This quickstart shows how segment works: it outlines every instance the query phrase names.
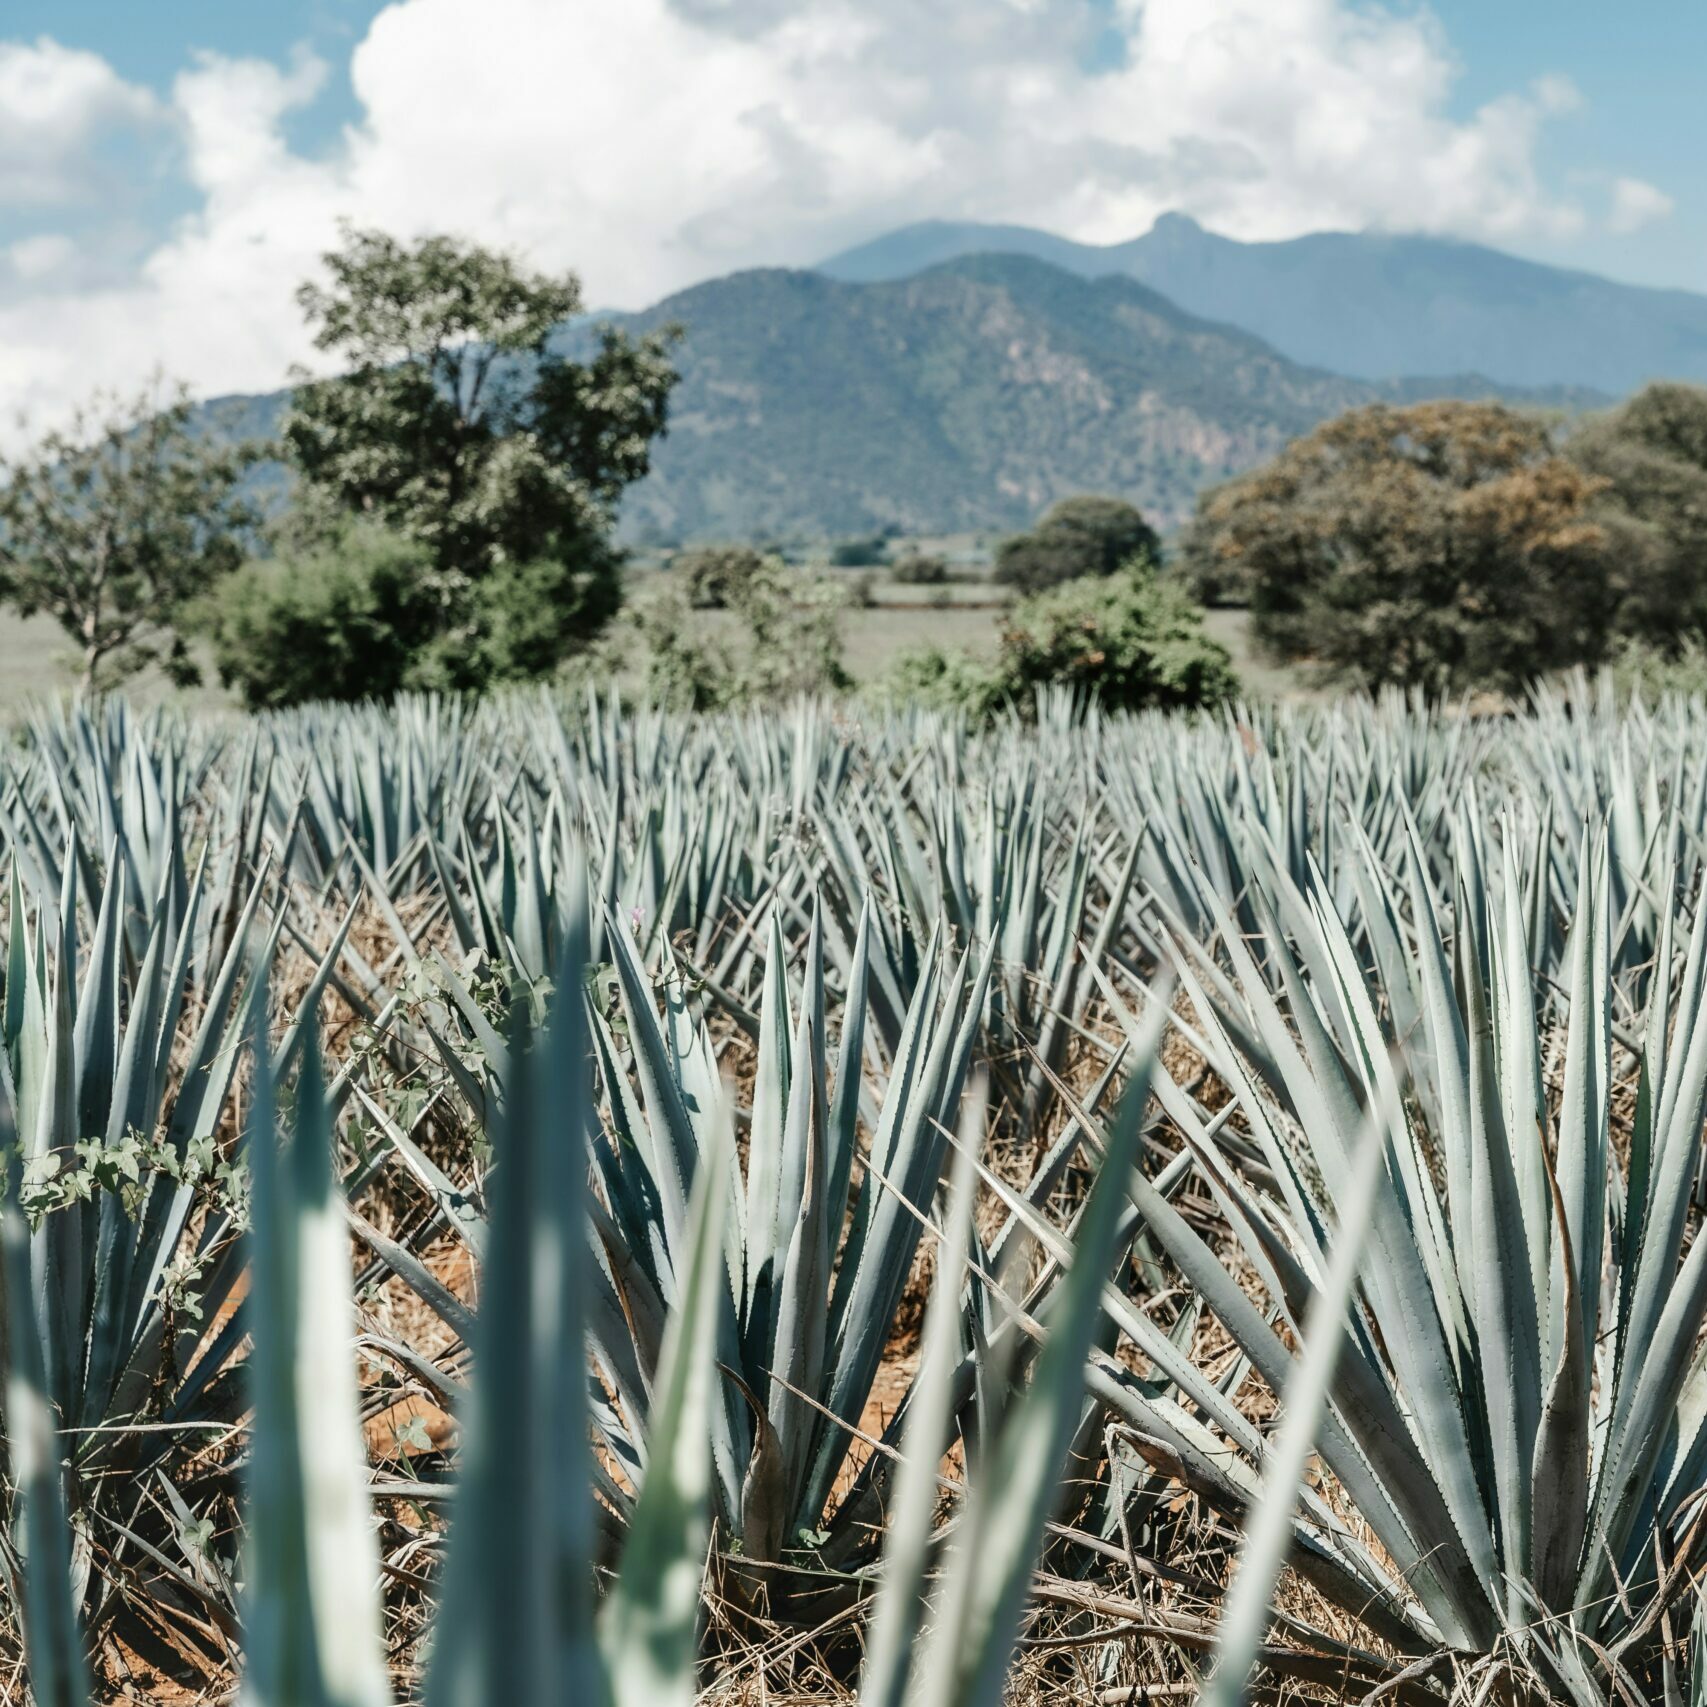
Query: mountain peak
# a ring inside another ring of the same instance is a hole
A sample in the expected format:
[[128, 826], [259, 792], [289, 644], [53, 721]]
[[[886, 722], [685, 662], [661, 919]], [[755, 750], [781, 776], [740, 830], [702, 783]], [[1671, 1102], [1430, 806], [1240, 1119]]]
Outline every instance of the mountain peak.
[[1157, 216], [1148, 234], [1150, 239], [1174, 240], [1200, 237], [1208, 235], [1205, 229], [1195, 218], [1181, 211], [1169, 210]]

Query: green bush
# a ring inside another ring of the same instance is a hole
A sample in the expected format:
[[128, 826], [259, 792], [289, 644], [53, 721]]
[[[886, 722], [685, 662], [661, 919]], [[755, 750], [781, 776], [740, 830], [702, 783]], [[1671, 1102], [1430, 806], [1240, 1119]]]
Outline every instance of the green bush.
[[620, 555], [613, 550], [571, 561], [550, 557], [497, 565], [477, 588], [470, 619], [459, 629], [435, 636], [412, 660], [403, 685], [409, 689], [474, 690], [544, 679], [569, 663], [601, 632], [622, 603]]
[[402, 690], [475, 690], [548, 676], [585, 636], [603, 627], [621, 596], [616, 576], [551, 558], [497, 565], [479, 585], [470, 613], [450, 629], [444, 626], [442, 586], [426, 546], [372, 525], [346, 528], [325, 542], [245, 564], [201, 604], [197, 623], [210, 641], [219, 678], [252, 709], [275, 708], [317, 700], [386, 699]]
[[887, 541], [882, 535], [875, 535], [870, 537], [843, 541], [832, 547], [829, 559], [831, 566], [839, 568], [863, 568], [883, 565], [887, 559]]
[[1637, 694], [1649, 704], [1673, 695], [1685, 698], [1707, 698], [1707, 646], [1695, 635], [1685, 635], [1674, 647], [1660, 648], [1635, 640], [1625, 642], [1614, 654], [1611, 661], [1613, 681], [1621, 699]]
[[988, 716], [1009, 697], [999, 665], [963, 649], [949, 650], [930, 645], [905, 651], [896, 658], [878, 686], [879, 696], [903, 704], [921, 705], [946, 710], [963, 710], [978, 718]]
[[1118, 575], [1072, 583], [1018, 603], [1011, 614], [1002, 643], [1002, 663], [1013, 692], [1039, 684], [1060, 682], [1086, 689], [1111, 709], [1192, 709], [1224, 701], [1238, 693], [1238, 684], [1228, 652], [1202, 630], [1202, 611], [1181, 588], [1160, 579], [1148, 565], [1137, 565]]
[[1083, 495], [1058, 502], [1042, 518], [1034, 530], [1004, 541], [996, 553], [994, 579], [1029, 595], [1083, 577], [1111, 575], [1137, 559], [1153, 563], [1159, 559], [1160, 537], [1135, 507], [1120, 499]]
[[890, 576], [897, 583], [913, 585], [945, 585], [951, 578], [948, 560], [939, 554], [908, 551], [898, 558], [891, 567]]
[[1077, 581], [1018, 602], [1009, 615], [997, 657], [987, 663], [970, 655], [929, 648], [902, 655], [884, 680], [884, 692], [892, 698], [963, 709], [984, 717], [1008, 702], [1024, 708], [1036, 686], [1061, 683], [1081, 690], [1111, 709], [1194, 709], [1233, 698], [1239, 688], [1228, 652], [1203, 631], [1201, 611], [1179, 586], [1161, 580], [1147, 564], [1136, 564], [1120, 574]]
[[249, 709], [270, 709], [321, 699], [345, 701], [389, 697], [405, 687], [417, 640], [431, 627], [424, 593], [431, 562], [427, 548], [381, 529], [357, 528], [318, 550], [250, 562], [236, 571], [201, 605], [199, 624], [209, 639], [221, 683], [237, 691]]
[[735, 704], [786, 700], [800, 693], [838, 693], [852, 685], [842, 662], [841, 628], [850, 600], [847, 590], [830, 578], [793, 570], [776, 558], [761, 558], [754, 572], [728, 586], [726, 608], [720, 615], [696, 618], [681, 587], [666, 588], [636, 611], [647, 688], [653, 698], [673, 706], [705, 711]]
[[767, 558], [750, 546], [707, 546], [684, 551], [672, 560], [670, 567], [689, 606], [694, 609], [726, 609], [741, 589], [762, 571]]

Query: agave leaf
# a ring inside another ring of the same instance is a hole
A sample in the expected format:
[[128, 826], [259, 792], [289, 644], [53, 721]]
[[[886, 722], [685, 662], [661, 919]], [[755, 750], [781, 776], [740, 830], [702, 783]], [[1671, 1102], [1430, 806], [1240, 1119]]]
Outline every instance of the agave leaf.
[[583, 990], [584, 934], [573, 909], [561, 961], [564, 971], [544, 1031], [530, 1050], [523, 1009], [513, 1015], [503, 1119], [495, 1138], [491, 1226], [480, 1316], [473, 1332], [474, 1376], [465, 1417], [464, 1473], [446, 1570], [445, 1601], [458, 1615], [440, 1622], [425, 1694], [429, 1707], [479, 1707], [496, 1700], [605, 1700], [603, 1676], [592, 1637], [592, 1518], [587, 1441], [585, 1332], [587, 1247], [583, 1216], [586, 1157], [594, 1110]]
[[711, 1482], [711, 1408], [715, 1400], [710, 1356], [723, 1270], [723, 1232], [735, 1146], [727, 1101], [719, 1100], [712, 1137], [690, 1211], [681, 1303], [667, 1330], [651, 1415], [648, 1465], [629, 1527], [622, 1568], [601, 1618], [600, 1640], [615, 1701], [690, 1707], [695, 1693], [695, 1639], [702, 1565], [708, 1537], [708, 1499]]
[[921, 1622], [933, 1521], [939, 1501], [938, 1469], [951, 1421], [953, 1376], [960, 1359], [961, 1287], [972, 1230], [974, 1168], [981, 1146], [986, 1087], [976, 1081], [962, 1109], [959, 1146], [943, 1212], [945, 1232], [925, 1321], [915, 1393], [903, 1439], [904, 1460], [895, 1486], [893, 1517], [884, 1551], [884, 1575], [873, 1616], [860, 1688], [860, 1707], [903, 1707], [910, 1653]]
[[255, 1080], [248, 1127], [253, 1203], [250, 1369], [254, 1404], [249, 1476], [248, 1595], [243, 1700], [255, 1707], [383, 1707], [391, 1698], [379, 1633], [378, 1565], [357, 1416], [347, 1238], [332, 1179], [331, 1144], [317, 1049], [306, 1048], [290, 1157], [282, 1168], [277, 1153], [275, 1091], [264, 1028], [266, 980], [257, 978], [249, 1015]]
[[1152, 1020], [1115, 1121], [1101, 1171], [1084, 1210], [1072, 1268], [1057, 1294], [1050, 1315], [1050, 1330], [1027, 1390], [1004, 1419], [954, 1539], [918, 1672], [919, 1698], [935, 1707], [995, 1707], [1003, 1693], [1012, 1649], [1044, 1523], [1057, 1496], [1061, 1461], [1083, 1405], [1085, 1360], [1100, 1318], [1098, 1302], [1111, 1265], [1129, 1178], [1134, 1171], [1161, 1021]]
[[1284, 1413], [1279, 1434], [1269, 1452], [1261, 1496], [1250, 1519], [1218, 1630], [1216, 1664], [1201, 1698], [1210, 1707], [1233, 1707], [1244, 1700], [1245, 1684], [1270, 1619], [1273, 1588], [1291, 1541], [1293, 1501], [1320, 1426], [1344, 1337], [1342, 1325], [1352, 1299], [1384, 1150], [1380, 1129], [1398, 1116], [1391, 1106], [1375, 1116], [1354, 1157], [1354, 1172], [1340, 1196], [1340, 1218], [1330, 1266], [1305, 1324], [1304, 1349], [1282, 1394]]
[[61, 1447], [41, 1353], [40, 1330], [31, 1307], [29, 1237], [18, 1202], [21, 1184], [9, 1074], [0, 1095], [0, 1147], [8, 1159], [6, 1195], [0, 1206], [0, 1239], [8, 1335], [5, 1380], [5, 1442], [14, 1492], [13, 1535], [22, 1557], [22, 1612], [31, 1696], [37, 1707], [83, 1707], [88, 1700], [88, 1675], [72, 1573]]

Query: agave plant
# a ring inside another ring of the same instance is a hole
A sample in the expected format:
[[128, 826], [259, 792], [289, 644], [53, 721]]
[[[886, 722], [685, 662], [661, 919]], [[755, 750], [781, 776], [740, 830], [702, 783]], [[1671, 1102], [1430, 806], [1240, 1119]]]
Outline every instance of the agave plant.
[[[0, 1099], [20, 1145], [10, 1200], [31, 1281], [11, 1299], [14, 1344], [27, 1331], [53, 1429], [67, 1442], [62, 1496], [72, 1514], [78, 1603], [91, 1627], [115, 1626], [135, 1650], [151, 1652], [160, 1619], [230, 1620], [230, 1584], [202, 1550], [206, 1513], [230, 1504], [229, 1478], [210, 1462], [191, 1484], [159, 1476], [194, 1454], [242, 1409], [233, 1369], [246, 1329], [240, 1298], [245, 1184], [222, 1148], [240, 1052], [242, 994], [252, 953], [271, 955], [277, 934], [258, 925], [266, 883], [254, 880], [234, 896], [211, 893], [220, 868], [206, 856], [187, 877], [167, 827], [175, 820], [171, 782], [148, 811], [136, 773], [115, 797], [136, 835], [115, 835], [99, 866], [84, 854], [73, 814], [57, 890], [30, 895], [13, 861], [0, 1033]], [[293, 1028], [280, 1046], [279, 1069], [291, 1066], [303, 1035]], [[316, 1001], [340, 947], [337, 941], [306, 991]], [[153, 865], [154, 889], [135, 887]], [[14, 1535], [29, 1513], [9, 1513]]]
[[[1056, 1326], [1087, 1224], [1072, 1192], [1117, 1135], [1101, 1107], [1148, 1046], [1135, 1037], [1082, 1101], [1073, 1090], [1113, 1014], [1177, 960], [1190, 1002], [1175, 1015], [1192, 1076], [1155, 1085], [1181, 1151], [1130, 1176], [1116, 1232], [1198, 1288], [1169, 1333], [1110, 1263], [1080, 1382], [1061, 1383], [1076, 1487], [1057, 1493], [1044, 1568], [1087, 1581], [1178, 1477], [1242, 1524], [1284, 1452], [1242, 1409], [1243, 1363], [1211, 1380], [1190, 1355], [1196, 1313], [1219, 1316], [1269, 1387], [1300, 1392], [1296, 1339], [1332, 1268], [1356, 1135], [1374, 1118], [1384, 1157], [1368, 1250], [1320, 1444], [1340, 1492], [1300, 1487], [1289, 1562], [1405, 1653], [1524, 1664], [1552, 1690], [1684, 1689], [1702, 1442], [1699, 1243], [1703, 852], [1707, 852], [1707, 707], [1616, 703], [1602, 685], [1574, 682], [1499, 722], [1398, 700], [1235, 710], [1198, 721], [1102, 715], [1059, 694], [982, 730], [934, 714], [813, 705], [701, 718], [544, 694], [291, 713], [239, 723], [107, 706], [35, 713], [0, 749], [0, 856], [10, 873], [0, 1057], [21, 1153], [11, 1200], [16, 1401], [5, 1412], [22, 1492], [7, 1496], [0, 1562], [35, 1593], [61, 1501], [77, 1626], [144, 1639], [154, 1613], [229, 1630], [236, 1572], [201, 1543], [209, 1516], [232, 1509], [233, 1466], [185, 1451], [240, 1412], [247, 1338], [286, 1331], [242, 1304], [244, 1175], [229, 1145], [247, 1074], [239, 1042], [252, 972], [338, 998], [323, 1124], [337, 1127], [363, 1294], [398, 1274], [435, 1313], [432, 1354], [365, 1320], [362, 1344], [451, 1406], [499, 1328], [428, 1260], [446, 1237], [466, 1247], [483, 1303], [508, 1286], [504, 1159], [533, 1127], [509, 1003], [520, 994], [591, 1062], [587, 1178], [559, 1182], [581, 1263], [566, 1416], [593, 1429], [583, 1506], [549, 1557], [634, 1558], [661, 1449], [687, 1489], [703, 1452], [706, 1523], [724, 1570], [772, 1589], [802, 1566], [830, 1570], [849, 1605], [867, 1593], [912, 1433], [956, 1439], [974, 1488], [950, 1532], [983, 1535], [971, 1514]], [[956, 1332], [947, 1385], [878, 1383], [907, 1273], [937, 1210], [956, 1112], [969, 1102], [1013, 1145], [980, 1187], [1008, 1216], [938, 1300]], [[1219, 1202], [1268, 1296], [1254, 1304], [1211, 1257], [1173, 1195], [1194, 1170]], [[263, 1064], [283, 1101], [311, 1073], [296, 1024]], [[694, 1289], [707, 1170], [721, 1180], [712, 1285]], [[1394, 1667], [1342, 1643], [1315, 1656], [1378, 1687]], [[326, 1345], [348, 1332], [341, 1305], [304, 1332]], [[395, 1391], [367, 1385], [353, 1402], [371, 1422]], [[930, 1544], [930, 1571], [961, 1570], [956, 1547]], [[1212, 1119], [1194, 1096], [1213, 1084], [1233, 1097]], [[675, 1577], [672, 1643], [693, 1620]], [[291, 1167], [261, 1186], [289, 1204]]]
[[[520, 1008], [507, 1037], [491, 1199], [491, 1250], [465, 1408], [463, 1466], [442, 1590], [423, 1694], [430, 1707], [483, 1707], [500, 1700], [588, 1699], [629, 1707], [695, 1700], [701, 1563], [715, 1499], [718, 1322], [730, 1299], [725, 1218], [739, 1210], [729, 1098], [699, 1158], [653, 1380], [648, 1431], [619, 1566], [601, 1600], [595, 1589], [597, 1479], [588, 1447], [602, 1427], [583, 1359], [601, 1288], [583, 1218], [591, 1206], [580, 1158], [599, 1140], [593, 1045], [581, 983], [571, 978], [554, 999], [545, 1031], [534, 1037]], [[347, 1236], [333, 1170], [332, 1126], [339, 1102], [323, 1092], [317, 1047], [300, 1048], [290, 1133], [279, 1148], [280, 1056], [265, 1045], [263, 980], [248, 1000], [253, 1075], [244, 1146], [253, 1179], [253, 1231], [243, 1245], [253, 1270], [243, 1699], [257, 1707], [295, 1707], [304, 1701], [382, 1707], [392, 1698], [381, 1649], [370, 1502], [357, 1427]], [[881, 1707], [905, 1697], [926, 1707], [995, 1707], [1064, 1448], [1079, 1414], [1080, 1370], [1100, 1316], [1095, 1304], [1121, 1237], [1123, 1185], [1137, 1151], [1149, 1057], [1135, 1071], [1031, 1380], [982, 1448], [986, 1462], [954, 1523], [935, 1603], [925, 1603], [937, 1466], [954, 1407], [976, 1120], [969, 1120], [949, 1210], [899, 1505], [906, 1516], [890, 1544], [862, 1700]], [[0, 1209], [13, 1335], [6, 1410], [12, 1467], [27, 1510], [24, 1599], [32, 1689], [37, 1703], [81, 1707], [87, 1696], [45, 1382], [22, 1298], [29, 1259], [15, 1199]]]
[[[1707, 930], [1699, 909], [1677, 983], [1660, 976], [1643, 1035], [1627, 1168], [1615, 1143], [1619, 1065], [1611, 1001], [1612, 878], [1605, 840], [1582, 848], [1568, 933], [1568, 996], [1562, 1033], [1544, 1037], [1531, 967], [1533, 918], [1510, 850], [1500, 894], [1468, 876], [1460, 886], [1455, 933], [1443, 933], [1414, 837], [1403, 887], [1365, 851], [1359, 877], [1394, 920], [1408, 901], [1415, 938], [1382, 935], [1379, 952], [1361, 958], [1318, 882], [1296, 939], [1282, 932], [1260, 895], [1263, 969], [1229, 916], [1221, 915], [1230, 980], [1213, 992], [1179, 955], [1209, 1057], [1235, 1098], [1269, 1177], [1254, 1185], [1208, 1134], [1196, 1105], [1163, 1083], [1164, 1098], [1282, 1317], [1295, 1326], [1326, 1272], [1323, 1244], [1358, 1127], [1378, 1117], [1384, 1150], [1350, 1340], [1333, 1381], [1322, 1455], [1381, 1544], [1381, 1556], [1328, 1529], [1347, 1574], [1329, 1587], [1409, 1626], [1413, 1642], [1515, 1657], [1550, 1687], [1597, 1700], [1605, 1689], [1658, 1675], [1662, 1621], [1702, 1563], [1698, 1507], [1707, 1472], [1707, 1369], [1698, 1350], [1707, 1319], [1707, 1251], [1688, 1237], [1690, 1197], [1707, 1098]], [[1197, 1237], [1162, 1205], [1151, 1205], [1151, 1230], [1266, 1377], [1287, 1367], [1278, 1338]], [[1235, 1510], [1245, 1491], [1178, 1429], [1170, 1445], [1200, 1484]], [[1673, 967], [1671, 889], [1659, 894], [1659, 966]]]
[[[775, 1563], [787, 1549], [841, 1555], [868, 1533], [856, 1512], [869, 1505], [883, 1458], [828, 1512], [880, 1365], [948, 1149], [946, 1130], [959, 1103], [989, 971], [932, 944], [881, 1097], [873, 1105], [863, 1083], [871, 915], [857, 931], [832, 1072], [823, 930], [814, 925], [803, 950], [798, 1011], [792, 998], [781, 926], [772, 920], [744, 1172], [731, 1178], [724, 1274], [712, 1320], [720, 1374], [708, 1419], [715, 1444], [714, 1511], [723, 1543], [752, 1563]], [[721, 1126], [735, 1118], [691, 983], [666, 952], [656, 989], [624, 920], [605, 916], [614, 1000], [597, 991], [590, 1023], [608, 1121], [590, 1147], [598, 1194], [589, 1207], [597, 1257], [587, 1327], [604, 1393], [594, 1404], [602, 1448], [621, 1473], [603, 1488], [610, 1505], [626, 1515], [642, 1477], [665, 1323], [680, 1294], [690, 1197]], [[856, 1186], [857, 1125], [863, 1099], [871, 1109], [874, 1141]], [[584, 899], [558, 914], [569, 941], [586, 942]], [[487, 1031], [488, 1065], [499, 1072], [508, 1049]]]

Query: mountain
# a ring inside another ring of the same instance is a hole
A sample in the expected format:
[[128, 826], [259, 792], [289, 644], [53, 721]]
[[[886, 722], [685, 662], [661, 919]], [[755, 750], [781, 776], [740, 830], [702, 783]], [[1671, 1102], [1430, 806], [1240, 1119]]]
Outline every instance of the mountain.
[[[1494, 394], [1499, 388], [1482, 378], [1365, 383], [1293, 363], [1250, 333], [1193, 316], [1128, 276], [1084, 277], [1035, 259], [1010, 254], [970, 256], [901, 280], [855, 284], [812, 272], [759, 269], [694, 287], [616, 323], [640, 331], [675, 322], [685, 327], [668, 436], [655, 449], [653, 473], [624, 499], [624, 533], [633, 539], [851, 535], [890, 525], [912, 533], [1019, 527], [1057, 497], [1092, 490], [1128, 496], [1163, 526], [1183, 520], [1201, 488], [1260, 462], [1329, 415], [1380, 398]], [[1554, 391], [1531, 400], [1556, 405], [1591, 400]]]
[[[839, 537], [893, 527], [909, 534], [1019, 528], [1058, 497], [1095, 490], [1129, 497], [1163, 527], [1185, 519], [1200, 489], [1264, 460], [1327, 417], [1368, 401], [1503, 394], [1481, 377], [1364, 382], [1294, 363], [1248, 332], [1197, 318], [1128, 276], [1086, 277], [1033, 258], [1008, 254], [968, 256], [893, 282], [850, 283], [807, 271], [744, 271], [688, 289], [641, 313], [601, 317], [633, 332], [682, 326], [668, 434], [655, 446], [652, 473], [624, 496], [621, 532], [630, 541]], [[235, 436], [270, 437], [286, 396], [280, 393], [205, 404], [207, 430]], [[556, 342], [570, 355], [590, 350], [597, 326], [589, 317], [563, 328]], [[1578, 407], [1604, 398], [1554, 390], [1520, 398], [1549, 407]], [[256, 477], [268, 492], [283, 472], [268, 464]]]
[[1657, 377], [1707, 382], [1707, 295], [1634, 286], [1516, 258], [1479, 245], [1432, 237], [1328, 233], [1269, 243], [1242, 243], [1210, 233], [1185, 215], [1168, 214], [1139, 239], [1106, 247], [1081, 244], [1025, 227], [934, 222], [907, 227], [828, 259], [818, 270], [847, 282], [895, 281], [969, 254], [997, 252], [1023, 254], [1086, 277], [1131, 275], [1195, 314], [1244, 327], [1295, 361], [1354, 377], [1376, 380], [1399, 374], [1483, 373], [1500, 384], [1530, 387], [1575, 384], [1618, 395]]

